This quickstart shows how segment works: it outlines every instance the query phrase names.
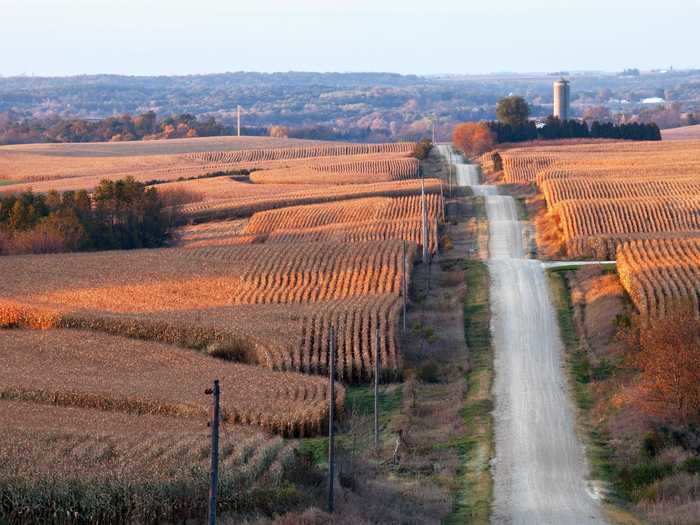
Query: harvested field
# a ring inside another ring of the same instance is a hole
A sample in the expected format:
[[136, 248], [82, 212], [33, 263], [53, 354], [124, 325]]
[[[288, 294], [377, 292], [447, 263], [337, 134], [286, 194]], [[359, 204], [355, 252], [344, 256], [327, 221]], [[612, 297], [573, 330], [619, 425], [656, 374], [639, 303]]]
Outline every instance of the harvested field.
[[663, 140], [696, 140], [700, 139], [700, 125], [685, 126], [671, 129], [665, 129], [661, 131]]
[[[160, 145], [147, 149], [149, 142], [138, 142], [114, 149], [122, 154], [109, 154], [109, 145], [96, 145], [68, 148], [69, 154], [61, 155], [61, 147], [74, 145], [64, 145], [41, 149], [44, 145], [0, 148], [0, 178], [21, 182], [4, 186], [2, 192], [19, 192], [30, 188], [38, 192], [45, 192], [51, 189], [62, 191], [82, 189], [92, 190], [104, 178], [116, 179], [131, 176], [142, 182], [153, 180], [166, 181], [204, 176], [212, 173], [263, 167], [284, 167], [286, 163], [315, 157], [320, 154], [331, 157], [353, 154], [388, 153], [407, 154], [413, 146], [408, 143], [367, 145], [311, 142], [311, 146], [299, 147], [273, 147], [281, 142], [272, 142], [270, 147], [203, 152], [195, 145], [197, 152], [174, 154], [157, 153]], [[133, 144], [137, 144], [148, 153], [126, 155], [122, 153], [137, 151], [140, 147]], [[180, 148], [187, 149], [187, 143], [181, 143]], [[177, 150], [177, 145], [172, 145], [169, 150]]]
[[[0, 397], [7, 400], [25, 401], [139, 414], [143, 413], [207, 420], [210, 402], [202, 392], [214, 378], [220, 379], [223, 386], [222, 407], [224, 418], [232, 423], [251, 425], [284, 435], [308, 435], [320, 433], [327, 411], [327, 384], [323, 379], [298, 374], [277, 372], [235, 363], [226, 363], [197, 353], [152, 342], [144, 342], [84, 331], [62, 330], [2, 330], [0, 334], [0, 356], [3, 365], [0, 369]], [[340, 387], [337, 402], [342, 407], [344, 392]]]
[[617, 266], [620, 280], [637, 308], [644, 317], [662, 318], [675, 308], [692, 307], [696, 314], [700, 314], [700, 231], [695, 238], [673, 239], [636, 240], [622, 244], [617, 251]]
[[283, 148], [311, 146], [320, 146], [324, 144], [335, 145], [339, 143], [314, 140], [281, 138], [258, 136], [216, 136], [175, 139], [167, 139], [115, 142], [71, 143], [47, 144], [25, 144], [4, 146], [0, 147], [0, 156], [5, 152], [11, 152], [35, 155], [69, 157], [108, 157], [119, 156], [126, 157], [146, 155], [170, 155], [217, 151], [232, 151], [256, 149]]
[[[227, 177], [222, 177], [169, 185], [160, 185], [159, 190], [168, 187], [180, 187], [195, 191], [201, 191], [205, 196], [204, 202], [192, 203], [178, 208], [179, 213], [186, 219], [193, 222], [199, 222], [246, 217], [250, 216], [257, 212], [301, 205], [324, 203], [379, 196], [394, 197], [419, 194], [421, 190], [421, 181], [413, 180], [334, 186], [250, 184], [236, 182]], [[440, 193], [442, 184], [435, 178], [424, 180], [426, 193]]]

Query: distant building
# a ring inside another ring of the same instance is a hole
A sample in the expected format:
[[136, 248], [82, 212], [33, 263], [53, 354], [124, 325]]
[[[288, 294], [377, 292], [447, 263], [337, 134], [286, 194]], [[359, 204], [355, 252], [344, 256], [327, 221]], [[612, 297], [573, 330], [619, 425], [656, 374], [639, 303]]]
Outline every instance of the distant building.
[[561, 120], [566, 120], [569, 118], [570, 96], [570, 89], [569, 82], [563, 78], [553, 83], [553, 115]]
[[643, 99], [641, 101], [642, 104], [663, 104], [666, 102], [664, 98], [658, 97], [651, 97]]

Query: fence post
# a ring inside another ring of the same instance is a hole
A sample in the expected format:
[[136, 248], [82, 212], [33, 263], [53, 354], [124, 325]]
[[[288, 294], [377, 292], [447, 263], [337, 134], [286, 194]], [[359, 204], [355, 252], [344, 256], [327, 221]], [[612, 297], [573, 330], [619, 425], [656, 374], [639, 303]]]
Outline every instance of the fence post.
[[205, 393], [212, 396], [211, 420], [210, 424], [211, 428], [211, 456], [209, 497], [208, 520], [209, 525], [216, 525], [217, 500], [219, 453], [219, 434], [220, 412], [220, 393], [219, 380], [214, 380], [212, 389], [207, 389]]
[[330, 393], [329, 406], [329, 437], [328, 460], [328, 499], [327, 503], [328, 511], [331, 515], [334, 511], [334, 461], [335, 457], [334, 442], [334, 425], [335, 403], [335, 390], [334, 386], [335, 364], [335, 344], [334, 329], [331, 325], [330, 330], [329, 361], [329, 389]]

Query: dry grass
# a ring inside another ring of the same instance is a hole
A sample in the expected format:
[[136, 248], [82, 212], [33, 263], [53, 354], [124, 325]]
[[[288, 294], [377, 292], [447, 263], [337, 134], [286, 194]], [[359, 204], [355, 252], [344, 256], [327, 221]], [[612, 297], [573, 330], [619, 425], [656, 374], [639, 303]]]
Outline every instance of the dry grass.
[[[225, 419], [231, 423], [257, 426], [284, 435], [310, 435], [320, 433], [327, 415], [327, 385], [324, 379], [290, 373], [277, 372], [235, 363], [225, 363], [198, 353], [159, 344], [82, 331], [66, 330], [0, 330], [0, 355], [3, 365], [0, 375], [0, 398], [65, 406], [71, 406], [137, 414], [150, 414], [200, 419], [203, 423], [207, 420], [210, 401], [204, 392], [214, 378], [220, 379], [222, 386], [222, 408]], [[342, 408], [345, 391], [340, 387], [337, 401]]]
[[586, 348], [592, 360], [597, 360], [605, 356], [617, 333], [616, 316], [623, 311], [624, 292], [617, 275], [604, 272], [600, 266], [592, 265], [580, 269], [570, 274], [569, 279], [571, 290], [571, 298], [574, 309], [574, 319], [581, 342]]

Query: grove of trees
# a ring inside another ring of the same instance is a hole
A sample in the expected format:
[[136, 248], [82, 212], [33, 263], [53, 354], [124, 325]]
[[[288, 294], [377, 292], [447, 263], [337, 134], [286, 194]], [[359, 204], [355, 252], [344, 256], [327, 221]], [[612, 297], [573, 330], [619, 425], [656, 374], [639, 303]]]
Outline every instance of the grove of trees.
[[54, 190], [45, 195], [35, 194], [30, 191], [0, 198], [0, 254], [45, 253], [86, 250], [96, 250], [150, 248], [163, 245], [167, 238], [170, 219], [163, 213], [164, 203], [155, 188], [149, 188], [131, 178], [120, 180], [103, 180], [92, 195], [83, 190], [77, 192], [69, 191], [60, 194]]
[[509, 96], [502, 99], [497, 103], [496, 114], [498, 121], [513, 128], [526, 127], [530, 114], [530, 110], [529, 106], [523, 97], [517, 96]]

